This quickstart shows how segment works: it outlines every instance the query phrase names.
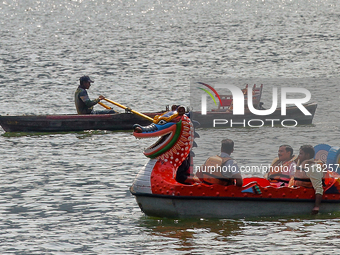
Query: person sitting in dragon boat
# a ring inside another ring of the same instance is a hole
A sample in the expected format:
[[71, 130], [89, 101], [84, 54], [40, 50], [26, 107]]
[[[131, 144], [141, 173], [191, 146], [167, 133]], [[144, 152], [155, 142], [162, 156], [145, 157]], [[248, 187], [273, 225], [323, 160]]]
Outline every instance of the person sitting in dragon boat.
[[288, 184], [291, 178], [294, 174], [296, 169], [296, 162], [298, 157], [293, 155], [293, 148], [289, 145], [281, 145], [278, 150], [278, 157], [275, 158], [272, 162], [268, 172], [266, 173], [264, 177], [270, 181], [273, 186], [288, 186]]
[[203, 166], [202, 166], [197, 170], [196, 175], [201, 182], [208, 184], [218, 184], [227, 186], [228, 185], [235, 185], [242, 188], [243, 182], [241, 173], [236, 161], [230, 156], [234, 149], [234, 142], [229, 139], [224, 139], [221, 143], [221, 154], [215, 156], [209, 157], [206, 161]]

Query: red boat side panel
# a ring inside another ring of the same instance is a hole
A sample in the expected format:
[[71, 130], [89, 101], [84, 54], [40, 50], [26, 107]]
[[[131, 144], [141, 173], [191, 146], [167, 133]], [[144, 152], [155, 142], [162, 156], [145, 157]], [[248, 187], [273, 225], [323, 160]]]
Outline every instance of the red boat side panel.
[[[152, 193], [162, 195], [182, 196], [187, 197], [187, 196], [200, 197], [214, 197], [237, 198], [255, 198], [300, 200], [315, 199], [315, 194], [314, 189], [301, 187], [294, 188], [284, 187], [276, 187], [270, 186], [270, 182], [266, 179], [257, 177], [244, 178], [244, 187], [228, 186], [224, 186], [216, 184], [210, 185], [202, 183], [198, 183], [191, 185], [186, 185], [179, 183], [174, 180], [175, 168], [170, 164], [157, 162], [152, 173], [151, 177]], [[323, 199], [326, 200], [340, 200], [340, 194], [324, 194]], [[245, 192], [249, 187], [253, 187], [255, 184], [260, 191], [259, 193]]]

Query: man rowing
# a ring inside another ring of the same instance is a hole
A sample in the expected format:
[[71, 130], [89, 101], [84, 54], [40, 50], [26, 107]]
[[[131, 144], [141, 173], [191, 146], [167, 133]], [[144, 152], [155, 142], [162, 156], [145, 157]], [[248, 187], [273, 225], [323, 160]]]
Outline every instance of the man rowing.
[[80, 80], [80, 84], [77, 89], [75, 93], [75, 103], [78, 115], [79, 114], [112, 114], [117, 112], [111, 109], [107, 110], [95, 111], [93, 110], [93, 106], [99, 103], [101, 100], [105, 99], [105, 97], [101, 95], [96, 99], [92, 100], [91, 101], [86, 90], [89, 89], [91, 85], [94, 81], [91, 80], [89, 76], [83, 76], [78, 80]]

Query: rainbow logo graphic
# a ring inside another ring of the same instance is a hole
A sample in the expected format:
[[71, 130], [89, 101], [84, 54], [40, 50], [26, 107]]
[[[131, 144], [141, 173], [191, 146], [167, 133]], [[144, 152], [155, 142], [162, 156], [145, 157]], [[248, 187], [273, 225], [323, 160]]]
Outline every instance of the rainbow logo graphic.
[[[207, 84], [202, 82], [197, 82], [200, 84], [207, 87], [208, 88], [212, 91], [213, 91], [216, 96], [218, 99], [221, 106], [223, 105], [222, 102], [222, 101], [219, 95], [215, 89], [211, 86]], [[196, 87], [199, 89], [203, 90], [205, 92], [211, 97], [217, 107], [217, 103], [214, 96], [213, 95], [210, 91], [204, 88]]]

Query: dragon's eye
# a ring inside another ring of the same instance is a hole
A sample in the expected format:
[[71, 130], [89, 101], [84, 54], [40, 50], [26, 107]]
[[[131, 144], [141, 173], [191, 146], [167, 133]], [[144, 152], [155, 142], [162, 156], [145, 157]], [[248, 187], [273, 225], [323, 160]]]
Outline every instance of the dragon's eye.
[[163, 125], [167, 123], [165, 120], [161, 120], [156, 124]]

